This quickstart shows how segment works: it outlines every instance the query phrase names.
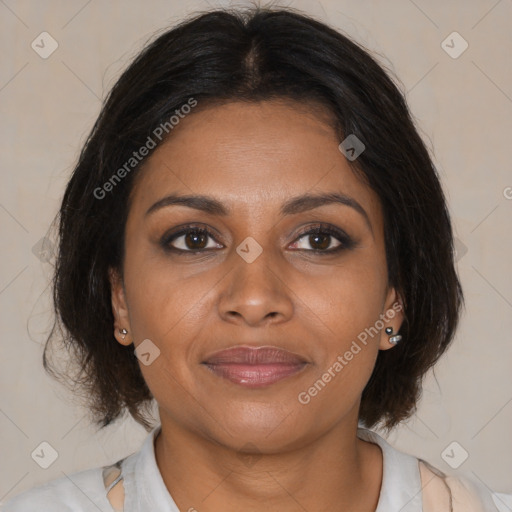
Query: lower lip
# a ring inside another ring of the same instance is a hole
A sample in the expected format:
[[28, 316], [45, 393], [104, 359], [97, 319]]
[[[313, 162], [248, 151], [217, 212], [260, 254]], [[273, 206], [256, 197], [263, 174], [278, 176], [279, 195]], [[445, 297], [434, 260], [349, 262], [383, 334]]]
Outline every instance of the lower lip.
[[206, 363], [206, 365], [213, 373], [234, 383], [247, 387], [254, 388], [266, 386], [282, 380], [300, 372], [306, 365], [306, 363], [300, 364], [285, 364], [281, 363], [252, 365], [236, 363], [210, 364]]

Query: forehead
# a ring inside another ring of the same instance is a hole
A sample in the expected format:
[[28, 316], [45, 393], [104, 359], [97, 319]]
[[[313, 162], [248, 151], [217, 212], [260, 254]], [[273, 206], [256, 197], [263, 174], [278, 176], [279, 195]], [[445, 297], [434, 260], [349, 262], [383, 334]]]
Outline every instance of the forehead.
[[164, 143], [159, 146], [147, 160], [136, 181], [132, 196], [132, 214], [141, 215], [154, 203], [168, 194], [206, 194], [221, 200], [233, 215], [262, 214], [263, 210], [273, 215], [288, 198], [305, 193], [338, 192], [352, 197], [362, 204], [373, 221], [379, 223], [380, 210], [378, 197], [355, 173], [338, 147], [340, 140], [333, 126], [333, 117], [325, 108], [317, 104], [307, 105], [291, 101], [274, 100], [257, 103], [234, 102], [208, 107], [194, 112], [181, 120]]

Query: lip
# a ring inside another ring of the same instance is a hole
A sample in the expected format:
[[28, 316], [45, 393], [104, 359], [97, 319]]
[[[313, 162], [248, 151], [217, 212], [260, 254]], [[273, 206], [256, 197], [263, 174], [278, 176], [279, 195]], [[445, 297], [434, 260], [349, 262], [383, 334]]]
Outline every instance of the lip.
[[272, 346], [251, 347], [247, 346], [238, 346], [216, 352], [208, 357], [203, 363], [211, 372], [220, 377], [245, 387], [255, 388], [269, 385], [282, 380], [300, 372], [309, 363], [304, 358], [294, 353]]
[[215, 352], [206, 358], [204, 363], [211, 364], [241, 364], [254, 365], [277, 364], [302, 364], [308, 362], [303, 357], [289, 351], [272, 346], [262, 346], [256, 347], [240, 345]]

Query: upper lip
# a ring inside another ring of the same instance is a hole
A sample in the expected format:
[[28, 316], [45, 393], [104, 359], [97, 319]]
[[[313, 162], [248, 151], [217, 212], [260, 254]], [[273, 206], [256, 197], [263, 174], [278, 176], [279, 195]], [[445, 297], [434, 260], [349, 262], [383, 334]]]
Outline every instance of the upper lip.
[[206, 358], [202, 363], [211, 364], [227, 364], [229, 363], [255, 365], [274, 364], [304, 364], [308, 362], [307, 360], [295, 353], [273, 346], [268, 345], [255, 347], [249, 346], [240, 346], [240, 345], [215, 352]]

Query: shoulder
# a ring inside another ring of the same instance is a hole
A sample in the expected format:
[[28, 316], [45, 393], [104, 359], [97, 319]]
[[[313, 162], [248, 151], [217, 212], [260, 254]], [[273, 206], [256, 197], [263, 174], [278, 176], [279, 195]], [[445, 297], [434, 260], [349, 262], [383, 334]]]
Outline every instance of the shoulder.
[[453, 512], [509, 512], [512, 501], [512, 495], [493, 492], [479, 482], [466, 476], [458, 476], [446, 475], [425, 461], [418, 460], [422, 484], [424, 512], [437, 512], [441, 510], [453, 510]]
[[112, 508], [108, 508], [106, 499], [102, 473], [103, 468], [98, 467], [73, 473], [50, 481], [44, 484], [36, 486], [17, 495], [0, 505], [1, 512], [84, 512], [94, 511], [111, 512]]
[[[63, 476], [34, 487], [18, 494], [6, 501], [0, 503], [0, 512], [113, 512], [117, 510], [122, 510], [122, 503], [124, 496], [123, 484], [127, 478], [131, 483], [130, 487], [135, 493], [134, 474], [134, 469], [140, 458], [142, 450], [138, 450], [127, 455], [111, 465], [97, 467], [68, 474], [63, 472]], [[144, 445], [146, 452], [151, 449], [151, 434]]]
[[425, 461], [396, 449], [377, 433], [363, 428], [358, 428], [358, 437], [364, 440], [378, 444], [382, 448], [383, 458], [383, 478], [378, 512], [398, 510], [416, 512], [512, 512], [512, 494], [493, 492], [480, 482], [466, 474], [447, 475]]

